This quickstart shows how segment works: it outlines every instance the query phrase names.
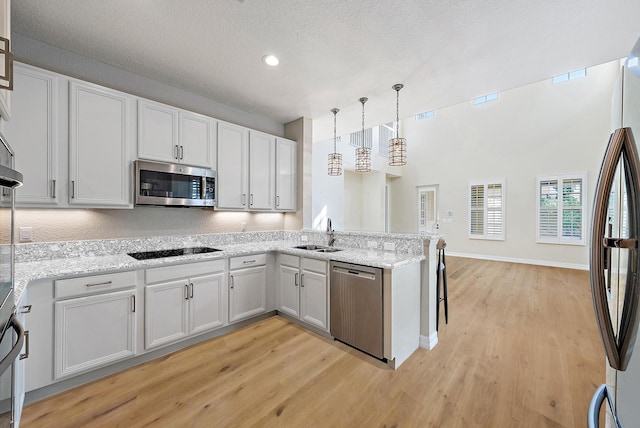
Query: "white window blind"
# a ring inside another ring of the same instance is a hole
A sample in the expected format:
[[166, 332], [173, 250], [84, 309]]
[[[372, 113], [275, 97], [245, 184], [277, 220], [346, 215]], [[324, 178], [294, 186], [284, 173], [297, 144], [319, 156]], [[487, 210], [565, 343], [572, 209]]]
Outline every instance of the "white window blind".
[[538, 176], [537, 183], [537, 242], [548, 243], [584, 245], [585, 241], [585, 222], [586, 174], [579, 174], [548, 176]]
[[505, 235], [505, 221], [504, 180], [491, 180], [487, 181], [473, 181], [469, 183], [469, 237], [477, 239], [488, 239], [503, 240]]

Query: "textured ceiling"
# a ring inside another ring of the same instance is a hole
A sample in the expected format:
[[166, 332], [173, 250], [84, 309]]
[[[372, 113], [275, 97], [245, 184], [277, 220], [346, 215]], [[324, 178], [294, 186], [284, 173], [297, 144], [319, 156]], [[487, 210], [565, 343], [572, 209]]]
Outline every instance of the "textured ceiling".
[[[82, 0], [12, 0], [12, 31], [118, 67], [284, 123], [302, 116], [314, 118], [314, 140], [332, 135], [332, 107], [339, 107], [339, 134], [360, 128], [360, 96], [368, 96], [366, 126], [389, 122], [395, 117], [395, 93], [390, 86], [400, 82], [406, 86], [400, 93], [401, 117], [467, 100], [488, 93], [509, 89], [558, 74], [624, 57], [640, 35], [640, 0], [352, 0]], [[270, 69], [260, 61], [265, 53], [275, 53], [280, 59], [280, 66]]]

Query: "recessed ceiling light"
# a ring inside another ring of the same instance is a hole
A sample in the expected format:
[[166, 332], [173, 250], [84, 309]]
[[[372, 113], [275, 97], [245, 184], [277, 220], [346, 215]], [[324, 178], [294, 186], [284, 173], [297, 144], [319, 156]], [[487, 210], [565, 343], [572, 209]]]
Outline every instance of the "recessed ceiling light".
[[263, 56], [262, 61], [266, 64], [270, 66], [276, 66], [280, 63], [279, 62], [278, 58], [274, 55], [268, 54], [270, 55], [267, 55]]

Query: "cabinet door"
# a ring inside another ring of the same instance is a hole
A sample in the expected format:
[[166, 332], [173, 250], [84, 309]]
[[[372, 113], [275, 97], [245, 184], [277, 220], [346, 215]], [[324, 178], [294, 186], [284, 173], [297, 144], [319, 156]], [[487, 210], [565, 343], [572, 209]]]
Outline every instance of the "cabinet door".
[[37, 69], [26, 65], [16, 64], [14, 68], [14, 91], [16, 95], [12, 102], [12, 120], [6, 124], [5, 134], [16, 154], [14, 167], [27, 178], [22, 186], [16, 190], [16, 203], [20, 206], [51, 206], [57, 204], [60, 184], [57, 167], [58, 163], [58, 145], [57, 122], [58, 103], [57, 99], [58, 89], [58, 78], [56, 74]]
[[275, 175], [274, 171], [275, 165], [275, 138], [258, 132], [250, 131], [249, 144], [249, 209], [254, 210], [273, 210], [275, 202]]
[[103, 207], [132, 207], [131, 199], [132, 175], [130, 160], [132, 122], [131, 117], [131, 96], [94, 85], [76, 82], [70, 82], [69, 172], [70, 182], [70, 194], [69, 203], [73, 205]]
[[301, 305], [300, 309], [301, 319], [306, 322], [324, 330], [328, 330], [328, 309], [327, 305], [328, 299], [328, 295], [327, 276], [319, 273], [303, 270], [301, 280], [300, 297]]
[[299, 269], [287, 266], [280, 266], [280, 291], [279, 295], [280, 297], [279, 310], [282, 312], [297, 318], [300, 316], [299, 307], [300, 298], [299, 293]]
[[189, 294], [189, 284], [187, 279], [145, 286], [145, 350], [182, 339], [188, 335], [188, 322], [187, 313]]
[[20, 422], [22, 411], [24, 405], [26, 389], [26, 360], [29, 356], [27, 352], [30, 348], [29, 343], [30, 341], [28, 321], [27, 317], [32, 308], [28, 304], [27, 289], [25, 289], [22, 296], [22, 303], [17, 309], [16, 316], [23, 327], [25, 331], [25, 338], [22, 350], [14, 364], [14, 370], [15, 376], [13, 394], [14, 399], [13, 408], [14, 422], [13, 426], [18, 427]]
[[180, 110], [179, 121], [180, 136], [179, 140], [180, 152], [180, 162], [185, 164], [213, 168], [213, 155], [215, 148], [215, 140], [216, 124], [214, 120], [208, 117], [193, 113]]
[[147, 100], [138, 100], [138, 158], [168, 162], [175, 162], [179, 160], [180, 152], [178, 141], [178, 109], [169, 106]]
[[296, 211], [296, 206], [297, 169], [297, 143], [291, 140], [277, 139], [276, 152], [276, 210], [289, 211]]
[[247, 169], [248, 165], [248, 132], [245, 128], [226, 123], [218, 122], [217, 161], [217, 186], [218, 190], [217, 201], [218, 208], [237, 209], [244, 209], [247, 207], [248, 195], [248, 183], [247, 179], [248, 173]]
[[220, 327], [224, 324], [223, 315], [223, 305], [224, 301], [222, 297], [224, 277], [222, 272], [217, 274], [204, 276], [190, 279], [189, 322], [191, 334], [195, 334], [205, 331]]
[[127, 290], [118, 292], [55, 302], [55, 378], [60, 378], [120, 360], [135, 355], [135, 290]]
[[260, 266], [258, 267], [238, 270], [230, 272], [229, 309], [229, 322], [235, 322], [266, 312], [266, 266]]

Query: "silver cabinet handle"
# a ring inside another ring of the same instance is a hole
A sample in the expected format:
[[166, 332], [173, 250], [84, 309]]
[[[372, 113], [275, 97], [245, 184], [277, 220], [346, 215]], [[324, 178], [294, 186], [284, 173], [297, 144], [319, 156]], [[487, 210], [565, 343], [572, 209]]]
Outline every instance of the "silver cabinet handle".
[[233, 289], [234, 287], [234, 276], [232, 275], [230, 275], [231, 283], [230, 288]]
[[[612, 368], [619, 370], [626, 370], [633, 350], [634, 340], [637, 331], [639, 314], [637, 301], [639, 253], [635, 242], [640, 226], [640, 195], [637, 190], [640, 183], [640, 161], [630, 127], [617, 130], [611, 135], [600, 171], [594, 198], [590, 252], [590, 279], [595, 313], [607, 357]], [[616, 333], [612, 324], [608, 302], [608, 294], [604, 271], [604, 261], [607, 257], [607, 246], [618, 248], [627, 248], [629, 252], [625, 290], [625, 298], [622, 310], [621, 323]], [[609, 198], [618, 165], [622, 160], [624, 167], [630, 225], [628, 229], [637, 235], [626, 240], [607, 239], [605, 235], [607, 225]]]
[[243, 264], [251, 264], [256, 262], [255, 258], [254, 260], [247, 260], [243, 261]]
[[174, 157], [176, 160], [179, 159], [179, 152], [178, 145], [175, 145], [174, 152]]
[[242, 195], [242, 201], [241, 205], [245, 206], [243, 205], [245, 205], [246, 195], [244, 192]]
[[52, 181], [52, 189], [51, 198], [54, 199], [56, 198], [56, 181], [54, 178]]
[[71, 182], [71, 197], [72, 199], [75, 198], [75, 182], [73, 179]]
[[25, 353], [20, 354], [19, 356], [19, 360], [23, 360], [28, 358], [30, 354], [30, 335], [28, 330], [24, 332], [25, 344]]
[[135, 313], [136, 311], [136, 296], [134, 295], [131, 296], [132, 304], [132, 312]]
[[185, 283], [185, 300], [188, 300], [189, 298], [189, 283]]
[[21, 307], [20, 313], [30, 313], [32, 309], [32, 305], [26, 305]]
[[298, 277], [299, 273], [295, 273], [294, 285], [297, 286], [298, 286]]
[[250, 206], [253, 206], [254, 202], [253, 194], [250, 194]]
[[194, 295], [194, 286], [192, 282], [189, 283], [190, 287], [190, 298], [193, 299]]
[[301, 274], [300, 286], [303, 287], [304, 287], [304, 278], [305, 274]]
[[276, 196], [276, 206], [279, 207], [280, 203], [280, 196], [278, 196], [280, 195]]
[[86, 284], [86, 287], [90, 288], [91, 287], [103, 286], [107, 285], [111, 285], [112, 283], [112, 281], [104, 281], [106, 282], [96, 283], [92, 283]]
[[183, 145], [180, 145], [179, 158], [181, 160], [183, 159], [184, 149]]

